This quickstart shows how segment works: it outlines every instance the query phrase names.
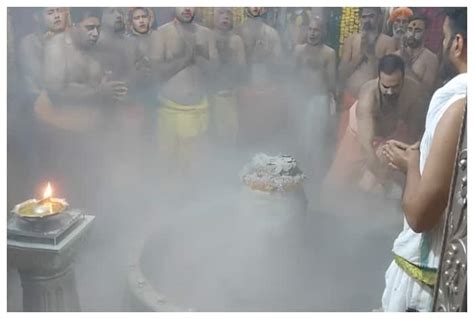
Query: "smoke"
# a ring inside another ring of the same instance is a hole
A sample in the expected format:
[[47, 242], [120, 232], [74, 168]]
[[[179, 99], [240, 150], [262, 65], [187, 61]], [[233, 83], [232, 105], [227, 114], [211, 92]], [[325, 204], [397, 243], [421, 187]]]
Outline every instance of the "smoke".
[[[156, 134], [156, 110], [133, 104], [133, 99], [102, 105], [104, 112], [99, 125], [80, 133], [55, 128], [39, 120], [32, 106], [34, 100], [21, 84], [9, 87], [8, 110], [8, 207], [37, 194], [37, 186], [50, 180], [57, 191], [56, 195], [67, 199], [70, 205], [96, 217], [92, 229], [77, 255], [75, 266], [77, 286], [83, 311], [132, 311], [141, 309], [130, 304], [131, 293], [126, 280], [131, 264], [138, 260], [147, 283], [183, 310], [236, 311], [368, 311], [379, 307], [384, 284], [384, 271], [389, 263], [392, 242], [401, 226], [402, 215], [397, 203], [378, 198], [341, 193], [331, 194], [335, 201], [344, 202], [337, 206], [323, 206], [318, 194], [321, 182], [334, 154], [335, 116], [328, 112], [328, 97], [300, 90], [300, 81], [293, 69], [282, 67], [269, 76], [277, 80], [278, 88], [264, 98], [248, 99], [240, 105], [238, 138], [232, 143], [223, 143], [211, 135], [186, 170], [171, 155], [160, 152]], [[282, 207], [276, 199], [263, 201], [250, 195], [237, 174], [256, 152], [293, 154], [308, 178], [304, 186], [310, 207], [293, 218], [265, 214], [267, 207]], [[22, 309], [18, 278], [9, 272], [8, 306], [11, 311]], [[312, 122], [314, 130], [301, 132], [303, 126], [310, 127]], [[313, 135], [312, 140], [299, 139], [305, 135]], [[145, 97], [146, 93], [138, 92], [136, 96]]]

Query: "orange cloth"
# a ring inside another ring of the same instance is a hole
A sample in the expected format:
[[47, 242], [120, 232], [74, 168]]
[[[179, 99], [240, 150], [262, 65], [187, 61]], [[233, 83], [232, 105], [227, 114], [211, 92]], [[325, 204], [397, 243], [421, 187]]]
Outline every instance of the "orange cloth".
[[401, 16], [410, 17], [413, 15], [413, 11], [409, 8], [405, 7], [398, 7], [391, 12], [389, 18], [389, 22], [393, 23], [396, 19], [397, 17]]
[[[340, 187], [344, 185], [351, 186], [357, 185], [365, 190], [371, 191], [381, 187], [372, 173], [367, 166], [367, 159], [361, 145], [358, 140], [357, 136], [358, 132], [356, 115], [357, 101], [351, 108], [349, 113], [349, 124], [346, 128], [345, 133], [338, 148], [332, 165], [325, 179], [324, 185]], [[382, 147], [385, 142], [390, 139], [394, 139], [406, 141], [407, 131], [407, 126], [403, 121], [399, 121], [395, 130], [388, 137], [375, 137], [373, 141], [373, 147], [378, 157], [382, 158]]]
[[341, 102], [341, 106], [342, 112], [341, 111], [340, 116], [337, 134], [337, 148], [338, 148], [345, 134], [349, 120], [349, 111], [352, 106], [353, 105], [357, 102], [356, 98], [352, 96], [349, 92], [345, 91], [343, 94]]

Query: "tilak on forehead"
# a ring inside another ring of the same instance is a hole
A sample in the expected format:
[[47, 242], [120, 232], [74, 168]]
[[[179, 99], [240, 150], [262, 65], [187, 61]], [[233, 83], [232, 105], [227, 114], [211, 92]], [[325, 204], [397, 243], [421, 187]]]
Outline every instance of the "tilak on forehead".
[[414, 19], [409, 22], [408, 26], [415, 28], [418, 28], [425, 29], [425, 22], [424, 20], [420, 18], [421, 19]]

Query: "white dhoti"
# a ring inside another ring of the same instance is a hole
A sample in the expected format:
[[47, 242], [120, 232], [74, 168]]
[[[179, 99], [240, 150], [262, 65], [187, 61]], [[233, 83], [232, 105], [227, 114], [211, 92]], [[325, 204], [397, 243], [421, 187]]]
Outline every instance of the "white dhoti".
[[299, 157], [303, 168], [306, 173], [310, 173], [314, 164], [315, 156], [323, 149], [328, 138], [328, 131], [330, 118], [329, 99], [326, 94], [312, 96], [309, 101], [309, 102], [302, 106], [302, 109], [293, 111], [293, 123], [298, 148], [298, 152], [301, 156]]
[[393, 261], [389, 267], [385, 274], [385, 279], [386, 287], [382, 299], [382, 306], [384, 311], [389, 312], [403, 312], [410, 308], [415, 309], [418, 311], [432, 311], [432, 289], [428, 286], [418, 282], [411, 277]]

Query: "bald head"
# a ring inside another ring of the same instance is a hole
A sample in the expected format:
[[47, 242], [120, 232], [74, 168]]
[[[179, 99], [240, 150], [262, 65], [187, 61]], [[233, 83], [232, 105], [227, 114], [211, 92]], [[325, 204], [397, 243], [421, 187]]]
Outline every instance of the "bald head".
[[232, 29], [233, 23], [233, 13], [232, 8], [228, 7], [219, 7], [214, 9], [214, 24], [215, 28], [219, 30], [226, 31]]
[[320, 17], [312, 17], [310, 21], [309, 22], [307, 32], [307, 43], [311, 45], [318, 45], [322, 43], [323, 36], [324, 32], [324, 24]]

